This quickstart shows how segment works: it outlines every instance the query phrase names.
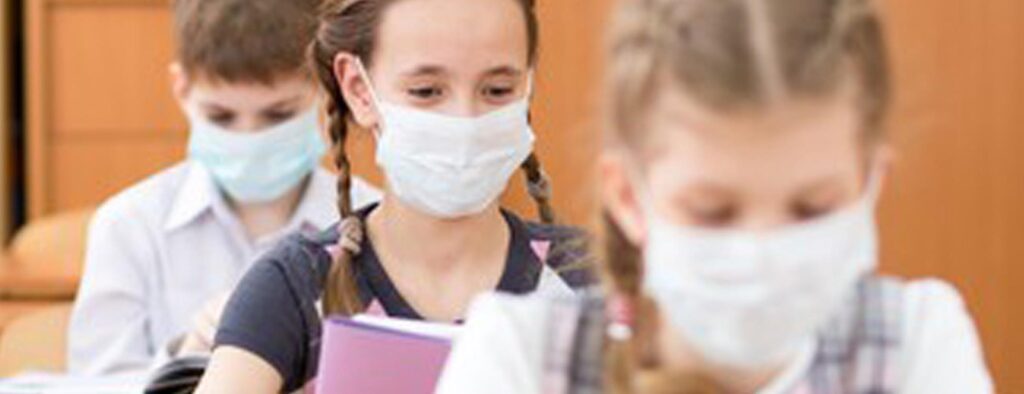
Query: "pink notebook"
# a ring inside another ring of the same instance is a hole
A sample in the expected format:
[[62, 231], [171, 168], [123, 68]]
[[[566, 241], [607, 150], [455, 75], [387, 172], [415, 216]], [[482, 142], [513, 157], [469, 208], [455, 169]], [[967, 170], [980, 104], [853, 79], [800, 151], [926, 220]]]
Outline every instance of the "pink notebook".
[[458, 330], [455, 326], [398, 319], [360, 315], [352, 319], [336, 318], [325, 320], [316, 389], [316, 394], [428, 394], [433, 393], [451, 347], [451, 342]]

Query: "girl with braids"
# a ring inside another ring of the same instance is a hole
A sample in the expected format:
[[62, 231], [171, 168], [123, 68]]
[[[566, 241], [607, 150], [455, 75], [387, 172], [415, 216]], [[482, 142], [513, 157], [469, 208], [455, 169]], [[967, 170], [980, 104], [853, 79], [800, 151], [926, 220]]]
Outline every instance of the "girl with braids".
[[600, 164], [606, 226], [602, 264], [605, 293], [580, 298], [487, 296], [475, 303], [440, 384], [439, 393], [836, 393], [987, 393], [993, 390], [972, 321], [955, 289], [938, 280], [904, 281], [876, 276], [877, 252], [874, 211], [888, 159], [883, 131], [891, 93], [880, 17], [868, 0], [633, 0], [624, 3], [612, 33], [607, 72], [608, 134]]
[[[474, 295], [491, 289], [520, 294], [532, 292], [570, 296], [573, 288], [587, 284], [588, 274], [580, 269], [584, 242], [579, 231], [556, 225], [548, 201], [551, 195], [539, 161], [532, 153], [534, 135], [527, 121], [534, 63], [537, 55], [537, 22], [532, 0], [336, 0], [325, 3], [318, 32], [309, 49], [309, 60], [324, 89], [338, 179], [340, 222], [333, 231], [311, 238], [297, 235], [279, 245], [251, 269], [228, 302], [216, 338], [216, 348], [199, 390], [208, 393], [238, 392], [253, 393], [292, 391], [305, 387], [317, 369], [322, 315], [377, 313], [403, 318], [458, 322]], [[376, 161], [386, 174], [387, 185], [382, 202], [357, 211], [347, 197], [351, 175], [345, 145], [356, 125], [377, 137]], [[544, 224], [528, 223], [499, 207], [498, 198], [516, 168], [524, 169]]]

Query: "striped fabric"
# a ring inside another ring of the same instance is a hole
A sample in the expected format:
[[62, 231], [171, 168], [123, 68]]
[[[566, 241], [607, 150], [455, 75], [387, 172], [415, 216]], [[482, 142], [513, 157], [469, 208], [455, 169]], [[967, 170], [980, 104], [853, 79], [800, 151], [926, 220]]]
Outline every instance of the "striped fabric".
[[861, 281], [852, 300], [819, 334], [818, 350], [807, 376], [806, 384], [813, 393], [830, 394], [878, 394], [895, 393], [899, 370], [897, 362], [901, 343], [903, 286], [897, 280], [885, 278], [872, 278]]
[[[853, 294], [839, 312], [818, 334], [818, 349], [813, 361], [805, 376], [790, 392], [796, 394], [895, 394], [897, 381], [900, 371], [897, 364], [901, 342], [903, 286], [897, 280], [870, 276], [861, 281]], [[606, 328], [604, 299], [596, 293], [587, 293], [576, 300], [565, 299], [555, 301], [549, 312], [548, 322], [550, 335], [545, 354], [544, 393], [598, 394], [602, 392], [602, 352]]]

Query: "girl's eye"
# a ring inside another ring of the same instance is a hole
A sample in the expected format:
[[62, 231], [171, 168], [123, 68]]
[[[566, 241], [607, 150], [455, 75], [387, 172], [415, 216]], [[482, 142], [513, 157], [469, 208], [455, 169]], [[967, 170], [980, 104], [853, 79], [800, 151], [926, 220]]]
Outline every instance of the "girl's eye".
[[483, 94], [485, 97], [496, 98], [504, 98], [514, 93], [514, 88], [510, 87], [496, 87], [487, 87], [483, 89]]
[[805, 202], [797, 202], [792, 206], [791, 211], [794, 218], [799, 221], [806, 221], [815, 219], [824, 216], [832, 211], [830, 204], [817, 204]]
[[264, 116], [269, 124], [275, 124], [283, 122], [288, 120], [294, 117], [295, 113], [288, 111], [274, 111], [265, 113]]
[[234, 114], [225, 112], [223, 113], [211, 113], [207, 115], [208, 120], [220, 126], [225, 127], [230, 125], [234, 120]]
[[690, 215], [698, 226], [707, 227], [725, 227], [734, 221], [738, 213], [737, 209], [732, 206], [722, 206], [710, 208], [689, 208]]
[[435, 87], [423, 87], [421, 88], [411, 88], [407, 90], [407, 93], [417, 99], [424, 100], [430, 99], [441, 95], [443, 91], [439, 88]]

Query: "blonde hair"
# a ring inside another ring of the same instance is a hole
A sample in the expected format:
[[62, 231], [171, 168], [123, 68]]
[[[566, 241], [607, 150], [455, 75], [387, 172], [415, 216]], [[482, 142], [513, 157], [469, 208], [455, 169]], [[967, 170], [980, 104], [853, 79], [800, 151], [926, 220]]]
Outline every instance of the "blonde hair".
[[[635, 149], [645, 141], [645, 110], [668, 85], [708, 109], [727, 112], [763, 108], [785, 100], [819, 99], [834, 96], [848, 83], [856, 87], [856, 102], [866, 140], [880, 139], [890, 100], [890, 82], [880, 18], [869, 0], [627, 0], [617, 14], [611, 33], [606, 84], [608, 101], [606, 137], [611, 147]], [[642, 268], [640, 252], [621, 232], [610, 218], [604, 217], [602, 276], [609, 291], [634, 305], [633, 334], [628, 340], [610, 342], [605, 352], [605, 378], [609, 393], [706, 393], [722, 391], [712, 383], [695, 375], [667, 371], [659, 359], [657, 340], [657, 305], [642, 295]]]

